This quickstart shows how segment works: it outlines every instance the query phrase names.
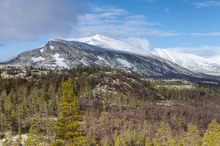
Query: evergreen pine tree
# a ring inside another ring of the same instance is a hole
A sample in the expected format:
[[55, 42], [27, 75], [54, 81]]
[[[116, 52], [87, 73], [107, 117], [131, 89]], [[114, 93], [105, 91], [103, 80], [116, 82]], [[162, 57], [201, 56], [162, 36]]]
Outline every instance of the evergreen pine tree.
[[160, 126], [157, 131], [156, 136], [153, 140], [153, 145], [156, 146], [173, 146], [175, 145], [175, 141], [172, 136], [172, 132], [169, 124], [164, 122], [161, 122]]
[[25, 143], [26, 146], [38, 146], [42, 145], [43, 138], [43, 134], [40, 131], [40, 120], [39, 122], [40, 117], [37, 115], [36, 119], [33, 119], [31, 123], [31, 126], [29, 130], [28, 136]]
[[40, 145], [41, 141], [42, 135], [40, 135], [40, 133], [39, 129], [36, 129], [32, 127], [30, 127], [29, 131], [28, 136], [25, 143], [26, 145], [27, 146], [36, 146]]
[[202, 143], [199, 131], [196, 125], [195, 125], [191, 123], [189, 125], [188, 123], [188, 128], [186, 141], [186, 145], [194, 146], [198, 146], [203, 144]]
[[213, 146], [218, 146], [220, 143], [220, 125], [219, 125], [215, 132], [214, 136], [213, 134], [213, 140], [214, 138], [212, 145]]
[[217, 133], [218, 128], [220, 125], [216, 120], [215, 118], [208, 126], [208, 128], [205, 134], [204, 135], [203, 140], [202, 138], [203, 144], [203, 146], [213, 146], [214, 143], [218, 136], [219, 137], [220, 137], [220, 135], [218, 135], [218, 131]]
[[85, 142], [83, 140], [85, 135], [84, 132], [79, 129], [80, 128], [80, 124], [82, 120], [82, 118], [78, 103], [77, 98], [74, 91], [74, 87], [73, 80], [70, 78], [62, 84], [62, 100], [60, 110], [60, 116], [57, 120], [55, 124], [55, 131], [56, 135], [54, 145], [70, 145], [72, 146], [81, 145]]

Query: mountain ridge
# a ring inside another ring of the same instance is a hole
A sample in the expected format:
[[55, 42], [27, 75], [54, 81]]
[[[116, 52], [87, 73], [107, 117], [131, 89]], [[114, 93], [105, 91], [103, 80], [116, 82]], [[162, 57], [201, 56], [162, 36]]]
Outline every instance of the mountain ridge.
[[171, 49], [166, 49], [156, 48], [152, 50], [154, 51], [150, 51], [146, 49], [144, 50], [126, 43], [122, 41], [107, 37], [100, 34], [97, 34], [91, 37], [73, 39], [69, 39], [70, 41], [72, 40], [81, 42], [96, 46], [102, 47], [103, 48], [132, 53], [144, 56], [151, 56], [160, 57], [162, 58], [170, 61], [194, 72], [202, 73], [211, 75], [215, 75], [220, 76], [220, 63], [218, 62], [219, 58], [218, 57], [212, 58], [205, 58], [194, 54], [186, 53], [177, 50]]
[[192, 71], [177, 64], [173, 62], [156, 55], [141, 55], [130, 52], [123, 50], [105, 48], [88, 44], [82, 42], [62, 40], [63, 39], [56, 39], [50, 41], [45, 45], [36, 49], [24, 52], [20, 54], [15, 58], [9, 61], [1, 63], [0, 64], [1, 67], [8, 66], [27, 68], [31, 67], [53, 69], [69, 69], [77, 67], [95, 66], [102, 67], [109, 67], [113, 69], [120, 69], [126, 72], [138, 74], [140, 76], [144, 78], [171, 79], [198, 80], [207, 80], [207, 82], [212, 82], [216, 80], [216, 76], [205, 75], [204, 73], [199, 73]]
[[217, 63], [217, 61], [212, 61], [209, 59], [204, 58], [193, 54], [187, 53], [185, 53], [171, 49], [156, 49], [151, 53], [153, 54], [160, 57], [164, 58], [179, 65], [183, 67], [191, 70], [195, 72], [198, 72], [213, 75], [220, 75], [220, 64]]
[[128, 52], [140, 55], [150, 55], [148, 50], [144, 50], [140, 48], [134, 46], [123, 41], [108, 37], [100, 34], [97, 34], [91, 37], [80, 38], [68, 39], [66, 40], [72, 41], [76, 41], [92, 45], [97, 46], [103, 48], [114, 50], [125, 52]]

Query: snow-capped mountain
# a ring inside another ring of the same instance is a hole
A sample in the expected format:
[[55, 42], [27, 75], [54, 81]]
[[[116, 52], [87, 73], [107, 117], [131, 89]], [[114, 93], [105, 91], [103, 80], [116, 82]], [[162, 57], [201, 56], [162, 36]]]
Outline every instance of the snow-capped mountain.
[[81, 42], [92, 45], [97, 46], [103, 48], [115, 50], [124, 52], [128, 52], [141, 55], [149, 55], [149, 51], [147, 50], [142, 49], [131, 45], [119, 40], [105, 36], [100, 34], [97, 34], [91, 37], [82, 38], [68, 39], [70, 41], [76, 41]]
[[[185, 60], [196, 56], [191, 56], [187, 54], [183, 55], [181, 60], [180, 55], [174, 52], [176, 51], [163, 53], [162, 50], [157, 50], [150, 55], [147, 51], [139, 49], [139, 51], [137, 54], [136, 48], [131, 47], [125, 43], [120, 41], [103, 36], [99, 35], [95, 35], [94, 37], [88, 38], [79, 39], [78, 41], [57, 39], [50, 41], [45, 45], [36, 49], [19, 54], [16, 58], [6, 62], [0, 63], [0, 67], [9, 66], [21, 67], [24, 68], [33, 66], [33, 67], [54, 69], [71, 68], [83, 66], [90, 66], [109, 67], [115, 69], [120, 69], [131, 73], [135, 73], [143, 77], [148, 77], [160, 79], [163, 78], [185, 79], [189, 80], [196, 80], [205, 79], [209, 82], [210, 79], [215, 81], [217, 77], [206, 75], [201, 72], [195, 72], [198, 70], [193, 70], [189, 67], [187, 65], [192, 63], [194, 60], [186, 62]], [[196, 61], [202, 61], [201, 66], [207, 62], [198, 57]], [[209, 64], [207, 64], [207, 70], [209, 70]], [[193, 64], [194, 66], [198, 66], [199, 62], [198, 64]], [[215, 69], [219, 69], [217, 65]], [[176, 56], [176, 59], [173, 58]]]
[[212, 60], [216, 63], [219, 64], [220, 64], [220, 56], [214, 56], [207, 59]]
[[166, 60], [160, 59], [155, 58], [157, 57], [144, 56], [108, 49], [103, 48], [79, 42], [74, 41], [58, 40], [49, 41], [45, 46], [30, 51], [24, 52], [19, 55], [14, 59], [0, 64], [6, 66], [4, 65], [23, 67], [31, 67], [29, 66], [48, 68], [52, 69], [57, 68], [72, 68], [80, 66], [91, 66], [110, 67], [114, 69], [121, 69], [127, 72], [136, 73], [143, 77], [151, 77], [174, 78], [182, 78], [186, 77], [197, 76], [196, 74], [173, 63]]
[[220, 63], [216, 60], [220, 60], [219, 58], [217, 59], [211, 58], [205, 58], [195, 55], [189, 53], [185, 53], [172, 49], [155, 49], [151, 52], [149, 52], [146, 48], [146, 50], [138, 48], [119, 40], [108, 37], [98, 34], [91, 37], [84, 38], [70, 39], [71, 40], [77, 41], [92, 45], [114, 50], [128, 52], [138, 54], [144, 56], [160, 57], [168, 60], [185, 68], [194, 72], [196, 72], [213, 75], [220, 75]]
[[220, 64], [215, 60], [217, 59], [209, 59], [205, 58], [195, 55], [187, 53], [184, 53], [177, 50], [171, 49], [156, 49], [151, 53], [157, 56], [161, 57], [179, 65], [183, 67], [193, 71], [194, 72], [199, 72], [212, 75], [220, 75]]

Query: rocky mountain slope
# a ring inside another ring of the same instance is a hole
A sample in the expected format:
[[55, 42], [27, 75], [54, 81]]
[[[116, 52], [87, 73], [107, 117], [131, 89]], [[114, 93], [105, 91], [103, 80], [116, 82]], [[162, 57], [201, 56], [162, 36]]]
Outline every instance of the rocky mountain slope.
[[202, 57], [192, 54], [188, 53], [184, 53], [173, 49], [158, 49], [160, 48], [155, 49], [151, 52], [148, 50], [141, 49], [125, 43], [119, 40], [111, 38], [98, 34], [96, 35], [91, 37], [74, 39], [69, 40], [73, 40], [104, 48], [112, 49], [114, 50], [128, 52], [141, 55], [144, 56], [148, 55], [153, 56], [160, 57], [164, 59], [168, 60], [191, 71], [201, 73], [213, 75], [220, 75], [220, 64], [218, 60], [220, 59], [216, 58], [210, 58], [212, 59]]
[[[57, 69], [63, 69], [65, 68], [70, 69], [76, 67], [96, 66], [101, 67], [109, 67], [113, 69], [118, 69], [123, 70], [130, 73], [134, 73], [139, 75], [144, 78], [169, 79], [199, 80], [207, 82], [211, 82], [216, 81], [216, 77], [194, 72], [164, 58], [153, 55], [141, 55], [133, 53], [130, 51], [123, 50], [120, 45], [113, 51], [114, 45], [107, 48], [103, 45], [103, 48], [96, 46], [87, 44], [82, 42], [61, 40], [60, 39], [50, 41], [45, 45], [39, 48], [19, 54], [17, 57], [9, 61], [0, 64], [1, 67], [10, 66], [25, 68], [34, 67], [38, 68]], [[95, 36], [99, 38], [103, 36], [101, 36]], [[112, 42], [108, 44], [113, 44]]]
[[171, 62], [166, 61], [152, 57], [148, 56], [142, 56], [135, 54], [128, 53], [105, 49], [95, 46], [89, 45], [84, 43], [73, 41], [57, 40], [50, 41], [44, 46], [30, 51], [24, 52], [19, 55], [14, 59], [4, 63], [1, 65], [8, 65], [20, 67], [31, 67], [29, 66], [55, 69], [68, 68], [72, 68], [80, 66], [95, 66], [110, 67], [114, 69], [121, 69], [127, 72], [136, 73], [142, 76], [172, 76], [189, 75], [193, 74], [193, 73]]
[[154, 52], [151, 52], [155, 55], [161, 57], [179, 65], [190, 70], [195, 71], [193, 72], [198, 72], [213, 75], [220, 75], [220, 65], [217, 61], [204, 58], [193, 54], [185, 53], [176, 50], [168, 49], [155, 49]]

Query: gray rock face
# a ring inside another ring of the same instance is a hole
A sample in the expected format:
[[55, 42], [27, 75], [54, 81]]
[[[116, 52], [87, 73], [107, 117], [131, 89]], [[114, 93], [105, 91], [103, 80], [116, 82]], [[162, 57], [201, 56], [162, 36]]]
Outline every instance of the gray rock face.
[[96, 46], [89, 45], [84, 43], [73, 41], [57, 40], [53, 40], [55, 41], [50, 41], [44, 46], [40, 48], [22, 53], [15, 58], [6, 62], [0, 64], [4, 66], [10, 65], [9, 66], [21, 67], [25, 68], [31, 66], [40, 68], [57, 69], [68, 68], [72, 68], [82, 66], [89, 66], [110, 67], [114, 69], [120, 69], [131, 73], [135, 73], [143, 77], [151, 77], [155, 78], [159, 77], [164, 78], [179, 78], [181, 79], [194, 77], [199, 78], [207, 77], [206, 75], [194, 73], [182, 67], [167, 60], [158, 57], [150, 56], [145, 56], [112, 50], [108, 49], [104, 49]]

